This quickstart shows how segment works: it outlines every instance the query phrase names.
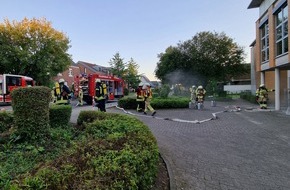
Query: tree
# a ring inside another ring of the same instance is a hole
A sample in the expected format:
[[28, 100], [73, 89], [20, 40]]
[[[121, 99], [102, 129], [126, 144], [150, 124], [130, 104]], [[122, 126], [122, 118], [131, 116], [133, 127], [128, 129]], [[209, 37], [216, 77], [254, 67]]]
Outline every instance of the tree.
[[[230, 38], [223, 33], [201, 32], [196, 34], [193, 38], [182, 43], [178, 43], [176, 47], [168, 47], [165, 52], [158, 55], [159, 61], [155, 70], [155, 76], [165, 82], [172, 81], [173, 77], [175, 83], [183, 83], [181, 82], [207, 85], [207, 81], [228, 81], [233, 77], [241, 75], [248, 71], [243, 67], [244, 59], [244, 52], [243, 48], [239, 46]], [[178, 74], [171, 74], [176, 73]]]
[[123, 60], [120, 55], [118, 51], [109, 62], [109, 63], [111, 67], [111, 73], [112, 71], [113, 75], [115, 75], [120, 78], [124, 78], [126, 70], [126, 62], [125, 64]]
[[38, 19], [34, 18], [30, 20], [26, 18], [19, 22], [15, 21], [11, 22], [5, 18], [4, 23], [0, 23], [0, 69], [1, 73], [7, 73], [23, 75], [32, 77], [36, 81], [38, 85], [48, 85], [51, 78], [68, 68], [72, 61], [70, 56], [67, 52], [70, 47], [68, 38], [65, 34], [54, 29], [51, 24], [45, 19]]
[[136, 89], [140, 81], [139, 77], [141, 77], [138, 74], [138, 70], [139, 66], [133, 59], [132, 57], [129, 62], [128, 62], [126, 66], [127, 66], [126, 69], [125, 79], [128, 85], [129, 86], [135, 89]]

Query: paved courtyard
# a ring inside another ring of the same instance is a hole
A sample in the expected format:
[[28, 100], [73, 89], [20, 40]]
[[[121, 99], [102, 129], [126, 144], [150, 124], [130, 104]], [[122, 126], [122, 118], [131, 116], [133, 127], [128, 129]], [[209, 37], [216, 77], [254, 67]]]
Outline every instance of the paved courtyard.
[[[133, 110], [128, 110], [132, 113], [135, 114], [149, 127], [156, 138], [162, 156], [166, 162], [171, 180], [171, 189], [183, 190], [238, 190], [242, 189], [253, 190], [290, 190], [290, 117], [284, 113], [279, 111], [260, 111], [256, 109], [257, 105], [253, 105], [241, 100], [229, 102], [217, 102], [217, 107], [211, 107], [209, 102], [205, 102], [205, 109], [201, 110], [184, 109], [166, 110], [157, 110], [156, 118], [139, 114]], [[109, 108], [107, 112], [123, 112], [115, 108]], [[213, 113], [217, 113], [217, 119], [213, 119]], [[237, 111], [236, 106], [240, 106], [242, 111]]]

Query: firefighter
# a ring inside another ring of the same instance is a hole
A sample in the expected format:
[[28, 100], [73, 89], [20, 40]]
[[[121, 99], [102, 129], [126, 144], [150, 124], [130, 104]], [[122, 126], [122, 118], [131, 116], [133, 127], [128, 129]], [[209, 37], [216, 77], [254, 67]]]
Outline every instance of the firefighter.
[[71, 89], [71, 98], [74, 99], [75, 99], [75, 95], [74, 97], [75, 93], [75, 89], [74, 82], [72, 82]]
[[106, 100], [108, 98], [107, 85], [105, 82], [101, 81], [101, 85], [103, 89], [104, 97]]
[[195, 90], [196, 102], [199, 103], [203, 103], [205, 98], [206, 90], [202, 87], [204, 86], [199, 85], [201, 86], [197, 86], [199, 87]]
[[264, 83], [263, 85], [262, 83], [256, 91], [256, 100], [259, 104], [261, 109], [267, 109], [268, 93], [270, 91], [276, 91], [273, 89], [269, 89], [269, 90], [265, 87]]
[[96, 107], [98, 107], [102, 112], [106, 112], [105, 103], [106, 99], [105, 98], [104, 89], [100, 79], [96, 79], [95, 97], [94, 98], [96, 103]]
[[137, 108], [137, 112], [144, 112], [145, 108], [144, 90], [142, 89], [143, 85], [142, 81], [140, 84], [139, 82], [138, 88], [136, 90], [136, 94]]
[[156, 113], [156, 112], [152, 106], [151, 107], [152, 94], [151, 85], [149, 83], [145, 83], [143, 86], [144, 93], [145, 103], [145, 107], [144, 114], [147, 115], [148, 108], [150, 112], [151, 110], [152, 114], [150, 115], [154, 116]]
[[79, 88], [78, 99], [78, 105], [81, 105], [82, 107], [83, 103], [83, 92], [82, 88]]
[[63, 79], [59, 79], [59, 81], [55, 83], [55, 90], [56, 102], [54, 103], [59, 104], [70, 104], [70, 93], [71, 93], [67, 85], [65, 85], [65, 80]]

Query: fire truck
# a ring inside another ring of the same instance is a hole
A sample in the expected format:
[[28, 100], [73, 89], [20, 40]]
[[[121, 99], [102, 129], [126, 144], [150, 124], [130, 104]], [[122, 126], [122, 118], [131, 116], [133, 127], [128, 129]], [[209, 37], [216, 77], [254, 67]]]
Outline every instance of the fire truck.
[[74, 95], [78, 97], [80, 89], [82, 90], [83, 96], [83, 101], [90, 105], [93, 103], [93, 99], [95, 95], [96, 81], [98, 79], [100, 79], [103, 84], [106, 84], [107, 93], [106, 94], [106, 101], [111, 101], [115, 100], [124, 96], [124, 81], [121, 79], [114, 76], [108, 75], [92, 74], [87, 75], [80, 75], [75, 77], [74, 80], [74, 91], [75, 89]]
[[31, 86], [34, 86], [34, 82], [32, 78], [30, 77], [20, 75], [6, 74], [1, 74], [0, 77], [0, 103], [11, 103], [11, 98], [10, 94], [15, 88]]

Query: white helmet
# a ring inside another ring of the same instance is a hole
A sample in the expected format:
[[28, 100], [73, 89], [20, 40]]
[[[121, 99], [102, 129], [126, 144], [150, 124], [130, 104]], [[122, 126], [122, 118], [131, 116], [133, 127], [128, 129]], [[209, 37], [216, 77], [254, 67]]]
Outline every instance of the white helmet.
[[199, 85], [201, 86], [198, 86], [198, 89], [203, 89], [203, 86]]
[[141, 81], [138, 86], [140, 87], [144, 85]]
[[59, 83], [64, 83], [65, 81], [62, 77], [60, 80], [59, 78]]
[[265, 85], [264, 84], [260, 84], [260, 87], [265, 87]]
[[192, 89], [196, 88], [195, 84], [194, 86], [193, 84]]
[[96, 79], [95, 82], [100, 83], [102, 81], [100, 79]]

